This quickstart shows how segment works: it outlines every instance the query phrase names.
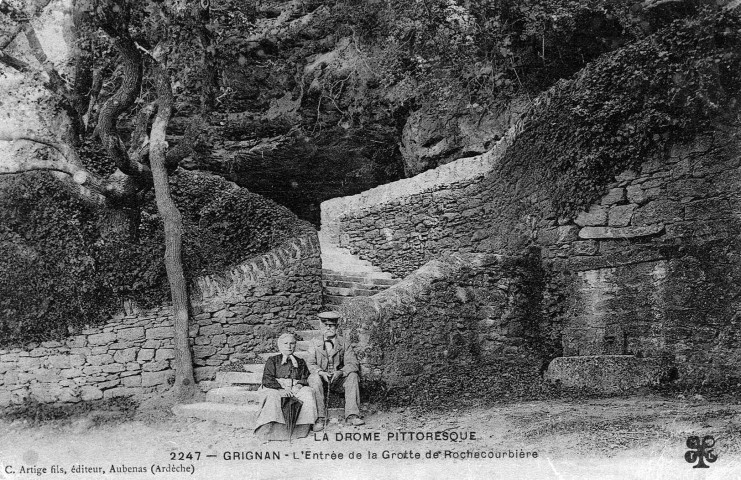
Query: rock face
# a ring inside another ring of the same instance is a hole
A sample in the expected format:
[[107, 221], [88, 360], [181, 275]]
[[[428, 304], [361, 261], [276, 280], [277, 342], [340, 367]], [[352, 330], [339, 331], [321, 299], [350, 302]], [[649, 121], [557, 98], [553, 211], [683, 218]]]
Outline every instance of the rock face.
[[410, 115], [404, 127], [399, 148], [403, 159], [405, 175], [410, 177], [425, 171], [461, 158], [479, 155], [489, 150], [507, 131], [516, 121], [529, 104], [525, 98], [516, 98], [511, 103], [497, 107], [485, 108], [479, 105], [468, 106], [461, 108], [451, 102], [443, 105], [435, 104], [428, 105]]

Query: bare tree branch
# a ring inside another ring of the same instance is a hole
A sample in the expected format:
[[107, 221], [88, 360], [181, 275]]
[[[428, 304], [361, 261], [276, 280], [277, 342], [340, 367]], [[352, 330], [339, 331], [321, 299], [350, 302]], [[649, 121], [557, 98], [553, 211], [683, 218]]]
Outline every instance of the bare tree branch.
[[8, 32], [2, 33], [0, 35], [0, 50], [3, 50], [14, 41], [17, 36], [21, 33], [23, 29], [21, 24], [17, 24], [12, 27]]
[[75, 96], [46, 54], [31, 23], [32, 16], [37, 15], [49, 4], [51, 0], [43, 0], [37, 3], [31, 16], [15, 8], [8, 1], [0, 0], [0, 13], [7, 15], [13, 21], [18, 23], [12, 28], [8, 35], [2, 37], [0, 44], [0, 62], [24, 73], [36, 73], [29, 64], [5, 54], [2, 50], [10, 44], [20, 32], [24, 33], [32, 53], [35, 58], [41, 66], [43, 71], [49, 78], [49, 82], [41, 82], [44, 87], [61, 98], [61, 107], [71, 115], [71, 120], [76, 124], [80, 122], [74, 107], [75, 103]]
[[0, 51], [0, 63], [4, 64], [22, 73], [29, 73], [34, 72], [30, 65], [23, 61], [9, 55], [4, 52]]
[[29, 21], [23, 25], [23, 29], [32, 53], [41, 66], [44, 71], [49, 77], [49, 83], [51, 90], [58, 94], [68, 102], [74, 104], [73, 95], [67, 85], [46, 54], [39, 40], [35, 30]]
[[14, 142], [19, 141], [26, 141], [42, 145], [56, 150], [64, 159], [45, 160], [23, 156], [14, 156], [12, 160], [0, 164], [0, 175], [21, 173], [31, 171], [37, 171], [41, 170], [61, 172], [70, 176], [74, 182], [96, 191], [102, 195], [109, 189], [104, 181], [84, 167], [82, 165], [76, 152], [69, 146], [51, 139], [30, 135], [13, 135], [7, 132], [0, 132], [0, 141]]
[[[29, 64], [2, 51], [0, 51], [0, 64], [3, 64], [19, 72], [30, 76], [33, 80], [37, 80], [40, 85], [51, 92], [56, 94], [55, 87], [49, 82], [38, 81], [36, 74], [40, 75], [42, 72], [34, 68]], [[62, 107], [66, 109], [68, 103], [68, 99], [62, 99]]]

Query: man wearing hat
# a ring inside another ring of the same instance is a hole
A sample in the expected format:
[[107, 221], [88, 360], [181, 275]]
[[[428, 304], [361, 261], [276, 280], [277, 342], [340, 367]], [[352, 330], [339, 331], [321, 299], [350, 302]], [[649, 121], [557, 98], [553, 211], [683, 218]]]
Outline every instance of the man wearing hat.
[[344, 390], [345, 402], [345, 413], [347, 423], [357, 426], [365, 423], [360, 417], [359, 405], [360, 401], [359, 388], [359, 367], [358, 362], [349, 340], [337, 334], [338, 323], [340, 316], [337, 312], [332, 311], [319, 313], [323, 338], [312, 341], [307, 362], [310, 373], [308, 380], [309, 386], [314, 389], [319, 417], [316, 422], [314, 431], [322, 430], [324, 423], [324, 419], [327, 414], [325, 410], [325, 397], [324, 393], [325, 385], [329, 385], [330, 390]]

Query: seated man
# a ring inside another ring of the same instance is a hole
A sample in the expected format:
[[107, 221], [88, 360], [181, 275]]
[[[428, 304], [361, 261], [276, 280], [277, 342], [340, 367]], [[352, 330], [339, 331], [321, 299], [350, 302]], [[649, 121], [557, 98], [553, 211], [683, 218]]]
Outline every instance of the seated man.
[[344, 390], [346, 423], [357, 426], [365, 423], [360, 417], [359, 405], [360, 401], [359, 388], [359, 367], [357, 359], [348, 339], [337, 335], [339, 314], [335, 312], [323, 312], [318, 315], [322, 323], [323, 338], [319, 340], [314, 340], [309, 351], [308, 366], [311, 373], [308, 380], [310, 385], [314, 391], [319, 417], [314, 427], [314, 431], [318, 431], [324, 428], [324, 421], [327, 415], [324, 391], [326, 383], [330, 390]]
[[[278, 338], [278, 347], [280, 354], [268, 358], [265, 365], [261, 386], [259, 390], [262, 394], [260, 410], [257, 418], [255, 434], [267, 440], [289, 440], [291, 436], [300, 438], [308, 435], [310, 428], [317, 419], [316, 403], [313, 390], [308, 385], [309, 370], [304, 360], [293, 355], [296, 347], [296, 340], [293, 334], [285, 333]], [[285, 418], [283, 397], [295, 397], [303, 403], [298, 414], [293, 431], [286, 425], [290, 419]]]

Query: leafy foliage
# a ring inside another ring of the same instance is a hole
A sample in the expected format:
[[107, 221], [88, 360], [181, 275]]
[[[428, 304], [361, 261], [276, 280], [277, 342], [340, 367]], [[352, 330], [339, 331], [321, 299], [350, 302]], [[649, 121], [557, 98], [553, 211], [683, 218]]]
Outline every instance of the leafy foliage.
[[533, 159], [546, 167], [550, 181], [543, 185], [551, 190], [555, 210], [560, 214], [572, 214], [585, 207], [601, 195], [605, 184], [623, 170], [637, 167], [652, 155], [659, 154], [671, 144], [710, 129], [713, 125], [738, 123], [738, 101], [741, 90], [741, 20], [737, 14], [726, 12], [707, 12], [694, 19], [678, 20], [645, 39], [635, 42], [591, 64], [573, 79], [554, 88], [547, 104], [539, 111], [532, 114], [528, 129], [519, 136], [510, 154], [516, 157]]
[[411, 82], [417, 89], [416, 97], [428, 97], [438, 101], [456, 98], [469, 103], [480, 102], [486, 103], [517, 93], [538, 92], [552, 84], [557, 79], [567, 77], [601, 54], [626, 42], [635, 33], [628, 7], [631, 2], [514, 0], [481, 0], [458, 2], [443, 0], [368, 2], [351, 0], [343, 3], [346, 28], [367, 42], [377, 45], [381, 84], [387, 87], [402, 82]]
[[[151, 199], [144, 210], [139, 228], [139, 242], [132, 243], [101, 235], [98, 215], [73, 198], [52, 179], [42, 174], [27, 174], [14, 179], [4, 179], [0, 193], [0, 343], [56, 339], [90, 324], [99, 322], [120, 309], [122, 300], [129, 299], [145, 307], [167, 302], [169, 293], [163, 262], [164, 246], [162, 224]], [[288, 210], [254, 194], [239, 189], [220, 178], [180, 171], [172, 180], [173, 194], [184, 216], [185, 268], [191, 276], [222, 270], [251, 256], [261, 253], [311, 228], [300, 222]]]

